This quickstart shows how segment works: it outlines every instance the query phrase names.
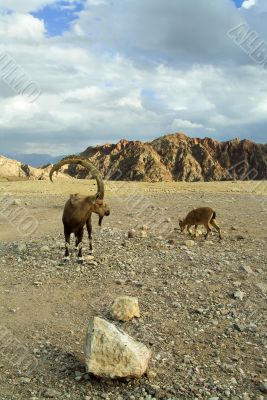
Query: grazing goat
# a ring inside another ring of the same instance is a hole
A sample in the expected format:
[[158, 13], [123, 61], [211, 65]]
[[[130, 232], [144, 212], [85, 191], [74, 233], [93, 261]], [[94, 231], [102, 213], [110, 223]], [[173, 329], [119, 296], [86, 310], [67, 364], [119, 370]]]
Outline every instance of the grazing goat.
[[222, 239], [220, 227], [217, 224], [215, 218], [216, 218], [216, 214], [214, 210], [209, 207], [203, 207], [192, 210], [188, 213], [186, 217], [182, 220], [180, 218], [179, 223], [182, 233], [187, 226], [187, 230], [190, 235], [191, 235], [190, 227], [194, 225], [195, 227], [195, 236], [196, 238], [196, 234], [198, 225], [203, 225], [206, 227], [207, 231], [205, 235], [205, 239], [207, 239], [208, 235], [209, 234], [211, 230], [211, 226], [215, 227], [215, 228], [218, 232], [220, 240], [221, 239]]
[[70, 239], [71, 233], [74, 233], [76, 239], [75, 244], [76, 248], [78, 251], [78, 261], [81, 265], [83, 263], [82, 250], [82, 242], [84, 231], [84, 227], [86, 224], [89, 240], [89, 249], [92, 254], [92, 213], [95, 213], [99, 215], [99, 225], [100, 227], [104, 216], [110, 215], [110, 211], [108, 205], [103, 201], [104, 195], [104, 184], [99, 172], [94, 166], [94, 165], [85, 158], [80, 156], [70, 156], [65, 158], [55, 165], [53, 167], [50, 172], [50, 180], [53, 181], [52, 178], [54, 172], [59, 170], [63, 165], [70, 164], [78, 164], [88, 169], [97, 182], [97, 194], [89, 196], [78, 194], [74, 194], [70, 195], [70, 199], [66, 202], [63, 213], [62, 221], [64, 226], [65, 244], [65, 261], [69, 261], [70, 257], [69, 251], [70, 245]]

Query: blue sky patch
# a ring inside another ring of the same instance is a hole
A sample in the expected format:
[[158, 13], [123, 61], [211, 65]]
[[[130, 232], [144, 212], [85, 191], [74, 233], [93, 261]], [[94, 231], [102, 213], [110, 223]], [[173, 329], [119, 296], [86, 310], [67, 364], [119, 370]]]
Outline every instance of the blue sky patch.
[[233, 0], [236, 6], [239, 8], [241, 7], [244, 1], [245, 0]]
[[31, 14], [39, 19], [43, 19], [44, 21], [48, 36], [59, 36], [69, 29], [72, 22], [78, 18], [78, 13], [84, 9], [85, 1], [83, 0], [78, 0], [73, 2], [67, 1], [58, 1], [45, 7], [37, 12], [32, 12]]

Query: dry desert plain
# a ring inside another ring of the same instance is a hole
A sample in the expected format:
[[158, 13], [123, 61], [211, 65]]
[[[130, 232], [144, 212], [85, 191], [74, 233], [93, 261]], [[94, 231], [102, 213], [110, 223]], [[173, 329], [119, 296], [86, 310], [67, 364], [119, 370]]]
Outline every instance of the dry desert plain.
[[[267, 259], [266, 255], [267, 223], [267, 182], [158, 183], [106, 182], [106, 201], [110, 204], [111, 215], [105, 218], [100, 230], [95, 215], [93, 236], [94, 260], [88, 257], [88, 242], [85, 236], [84, 245], [85, 264], [78, 265], [74, 256], [69, 264], [63, 264], [64, 241], [61, 217], [64, 204], [70, 193], [92, 193], [96, 187], [93, 181], [66, 179], [52, 183], [45, 181], [0, 181], [0, 399], [69, 399], [74, 400], [91, 399], [130, 400], [153, 399], [266, 399], [267, 385], [267, 340], [266, 331]], [[118, 295], [138, 296], [142, 317], [128, 322], [115, 324], [151, 349], [152, 355], [147, 376], [134, 380], [102, 380], [85, 373], [83, 357], [84, 340], [88, 321], [92, 315], [110, 319], [110, 305]], [[178, 218], [197, 206], [210, 206], [216, 210], [218, 222], [222, 228], [223, 240], [219, 241], [215, 231], [206, 242], [200, 233], [192, 244], [188, 235], [179, 231]], [[28, 363], [21, 362], [18, 353], [22, 349]], [[136, 237], [128, 238], [129, 229], [136, 229]]]

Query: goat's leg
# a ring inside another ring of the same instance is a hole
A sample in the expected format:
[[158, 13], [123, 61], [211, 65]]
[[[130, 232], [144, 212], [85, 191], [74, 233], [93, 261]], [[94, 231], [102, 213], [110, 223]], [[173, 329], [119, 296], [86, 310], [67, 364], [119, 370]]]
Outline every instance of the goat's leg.
[[190, 230], [191, 225], [187, 225], [187, 231], [190, 236], [192, 236], [192, 232]]
[[70, 232], [66, 229], [64, 229], [65, 243], [65, 250], [64, 261], [66, 262], [70, 260], [70, 255], [69, 251], [70, 245]]
[[217, 231], [219, 235], [219, 239], [222, 239], [221, 232], [221, 230], [215, 219], [213, 219], [210, 223]]
[[209, 227], [209, 223], [205, 224], [205, 226], [207, 230], [206, 234], [205, 235], [205, 240], [206, 240], [211, 230], [210, 225]]
[[75, 235], [75, 247], [77, 251], [78, 249], [78, 237], [76, 233]]
[[87, 232], [88, 232], [89, 244], [89, 253], [91, 254], [93, 253], [92, 242], [92, 224], [91, 215], [86, 222]]
[[78, 262], [79, 264], [83, 264], [82, 247], [83, 232], [84, 232], [83, 228], [81, 229], [77, 232], [77, 241], [78, 257]]

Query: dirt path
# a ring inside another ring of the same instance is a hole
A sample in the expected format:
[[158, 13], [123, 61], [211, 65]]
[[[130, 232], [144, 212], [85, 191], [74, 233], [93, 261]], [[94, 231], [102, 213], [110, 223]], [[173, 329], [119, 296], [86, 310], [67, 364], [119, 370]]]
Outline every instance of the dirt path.
[[[107, 183], [106, 198], [111, 207], [111, 216], [105, 219], [101, 231], [94, 222], [94, 260], [81, 267], [74, 260], [67, 266], [62, 264], [64, 242], [61, 220], [62, 208], [69, 193], [87, 192], [88, 188], [94, 189], [93, 183], [70, 181], [66, 186], [44, 182], [1, 182], [0, 245], [0, 399], [46, 399], [52, 394], [55, 399], [179, 399], [265, 399], [259, 387], [266, 377], [266, 280], [267, 258], [266, 250], [267, 222], [265, 184], [255, 190], [255, 185], [237, 183], [155, 184]], [[149, 367], [157, 374], [153, 380], [143, 379], [126, 382], [98, 380], [85, 374], [83, 363], [83, 345], [87, 322], [90, 316], [96, 315], [109, 318], [108, 310], [113, 299], [120, 294], [136, 295], [140, 301], [141, 319], [117, 325], [151, 348], [153, 356]], [[183, 244], [188, 237], [177, 230], [179, 216], [183, 216], [192, 208], [201, 205], [211, 206], [216, 209], [224, 237], [220, 243], [215, 233], [207, 243], [200, 235], [192, 248]], [[20, 372], [23, 366], [14, 355], [20, 343], [28, 361], [37, 362], [30, 376]], [[22, 235], [24, 223], [20, 215], [27, 215], [37, 221], [37, 229], [28, 235]], [[147, 237], [127, 239], [127, 231], [145, 224], [149, 227]], [[239, 290], [245, 295], [242, 299], [234, 298], [233, 294]], [[11, 203], [4, 209], [5, 192]], [[9, 337], [11, 345], [4, 344], [3, 337]]]

